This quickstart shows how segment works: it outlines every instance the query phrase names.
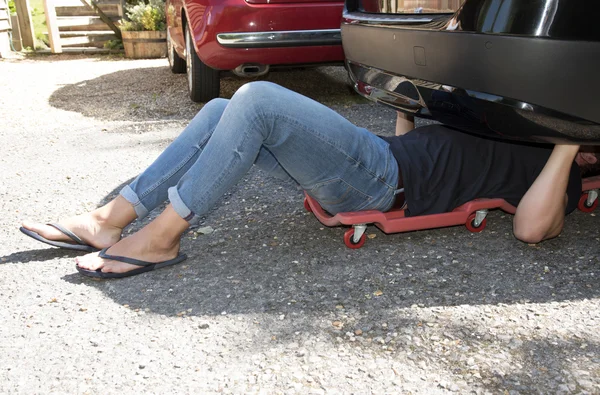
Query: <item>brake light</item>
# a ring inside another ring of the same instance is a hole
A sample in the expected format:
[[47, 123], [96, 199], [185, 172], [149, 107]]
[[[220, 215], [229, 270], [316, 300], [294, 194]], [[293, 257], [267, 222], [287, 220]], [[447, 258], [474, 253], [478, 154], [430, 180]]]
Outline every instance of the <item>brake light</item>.
[[368, 85], [361, 81], [358, 81], [355, 87], [356, 90], [361, 93], [368, 96], [371, 94], [373, 88], [371, 87], [373, 86]]
[[343, 1], [321, 0], [246, 0], [247, 3], [252, 4], [282, 4], [305, 3], [322, 3], [326, 2], [335, 3], [343, 3]]

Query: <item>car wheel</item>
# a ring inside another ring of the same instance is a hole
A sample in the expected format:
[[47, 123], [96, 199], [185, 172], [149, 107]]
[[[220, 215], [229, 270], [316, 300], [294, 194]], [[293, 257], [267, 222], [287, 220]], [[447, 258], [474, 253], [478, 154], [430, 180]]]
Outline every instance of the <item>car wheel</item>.
[[220, 80], [219, 71], [211, 68], [203, 63], [199, 58], [197, 54], [194, 46], [190, 29], [186, 25], [186, 67], [188, 82], [189, 92], [191, 100], [195, 102], [205, 102], [210, 100], [219, 96], [220, 90]]
[[186, 73], [186, 61], [179, 56], [175, 50], [171, 38], [169, 29], [167, 29], [167, 50], [168, 58], [170, 69], [173, 73], [177, 74]]

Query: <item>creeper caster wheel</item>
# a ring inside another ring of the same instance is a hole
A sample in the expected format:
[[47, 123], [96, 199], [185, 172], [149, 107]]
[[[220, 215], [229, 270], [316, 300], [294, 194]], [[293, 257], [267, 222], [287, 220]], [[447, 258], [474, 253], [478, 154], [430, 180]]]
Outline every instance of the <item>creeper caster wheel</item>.
[[303, 205], [304, 203], [304, 208], [305, 208], [307, 212], [312, 212], [312, 208], [311, 208], [307, 198], [304, 198]]
[[469, 216], [465, 225], [468, 230], [473, 233], [477, 233], [482, 231], [486, 226], [487, 222], [487, 220], [484, 215], [483, 219], [480, 218], [476, 218], [478, 217], [477, 213], [474, 213]]
[[597, 208], [599, 200], [597, 197], [591, 202], [589, 200], [590, 195], [589, 193], [585, 193], [583, 194], [582, 194], [580, 199], [578, 205], [579, 210], [586, 213], [590, 213], [592, 212]]
[[354, 238], [355, 232], [355, 228], [350, 228], [352, 229], [347, 230], [344, 235], [344, 242], [347, 247], [353, 249], [357, 249], [361, 248], [364, 244], [366, 240], [366, 235], [363, 230], [363, 232], [358, 240], [355, 243]]

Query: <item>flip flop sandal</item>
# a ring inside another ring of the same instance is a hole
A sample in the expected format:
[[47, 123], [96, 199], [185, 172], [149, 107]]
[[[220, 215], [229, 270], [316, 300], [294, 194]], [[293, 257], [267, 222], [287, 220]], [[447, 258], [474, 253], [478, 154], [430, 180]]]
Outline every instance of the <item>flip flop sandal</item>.
[[61, 225], [54, 223], [48, 223], [47, 225], [51, 226], [58, 230], [62, 233], [67, 236], [74, 241], [74, 243], [52, 240], [46, 238], [37, 233], [20, 226], [20, 231], [26, 235], [35, 239], [41, 242], [60, 248], [80, 251], [91, 252], [95, 252], [101, 250], [86, 243], [80, 238], [72, 232]]
[[109, 249], [107, 248], [101, 250], [98, 255], [100, 258], [112, 260], [140, 266], [140, 268], [123, 273], [118, 273], [102, 272], [100, 268], [94, 271], [82, 268], [76, 265], [76, 269], [83, 275], [90, 277], [107, 279], [108, 278], [120, 278], [132, 276], [164, 267], [177, 264], [187, 259], [187, 254], [180, 254], [176, 257], [170, 260], [159, 262], [150, 262], [126, 257], [110, 255], [105, 252]]

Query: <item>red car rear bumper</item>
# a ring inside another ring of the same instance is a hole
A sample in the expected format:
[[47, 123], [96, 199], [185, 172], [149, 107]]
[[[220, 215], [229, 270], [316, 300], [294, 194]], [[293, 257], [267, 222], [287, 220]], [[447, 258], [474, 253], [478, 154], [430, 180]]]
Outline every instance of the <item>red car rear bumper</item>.
[[192, 28], [197, 53], [202, 62], [215, 69], [232, 70], [242, 64], [252, 63], [268, 65], [283, 65], [336, 62], [343, 62], [344, 56], [339, 33], [343, 4], [339, 2], [329, 2], [282, 4], [249, 4], [243, 0], [189, 0], [184, 4], [189, 23]]

